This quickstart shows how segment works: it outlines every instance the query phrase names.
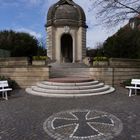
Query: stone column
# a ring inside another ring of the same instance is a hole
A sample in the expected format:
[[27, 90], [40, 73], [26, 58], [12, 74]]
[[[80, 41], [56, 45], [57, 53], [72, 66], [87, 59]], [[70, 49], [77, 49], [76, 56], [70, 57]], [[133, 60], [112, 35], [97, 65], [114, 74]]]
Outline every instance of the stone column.
[[75, 63], [75, 38], [73, 38], [73, 63]]
[[61, 35], [59, 33], [58, 40], [58, 62], [61, 63]]
[[75, 31], [72, 36], [73, 42], [73, 63], [77, 62], [76, 61], [76, 37], [75, 39], [76, 36]]
[[53, 33], [53, 28], [51, 27], [49, 27], [45, 30], [47, 30], [47, 49], [48, 49], [47, 53], [48, 57], [51, 57], [49, 58], [53, 59], [53, 44], [52, 40], [54, 39], [52, 39]]
[[55, 54], [56, 56], [56, 60], [59, 64], [61, 61], [61, 42], [60, 35], [57, 31], [56, 33], [56, 42], [55, 46], [56, 50]]

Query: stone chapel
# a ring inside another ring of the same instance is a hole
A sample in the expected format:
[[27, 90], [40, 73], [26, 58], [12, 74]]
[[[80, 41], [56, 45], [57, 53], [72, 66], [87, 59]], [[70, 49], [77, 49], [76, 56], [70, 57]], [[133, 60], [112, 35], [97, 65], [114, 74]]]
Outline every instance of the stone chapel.
[[46, 27], [47, 35], [47, 54], [50, 59], [54, 62], [61, 63], [78, 63], [82, 62], [82, 61], [86, 55], [86, 32], [87, 28], [86, 21], [86, 17], [83, 9], [77, 4], [72, 0], [59, 0], [58, 2], [52, 5], [49, 9], [47, 17], [47, 22], [45, 26]]

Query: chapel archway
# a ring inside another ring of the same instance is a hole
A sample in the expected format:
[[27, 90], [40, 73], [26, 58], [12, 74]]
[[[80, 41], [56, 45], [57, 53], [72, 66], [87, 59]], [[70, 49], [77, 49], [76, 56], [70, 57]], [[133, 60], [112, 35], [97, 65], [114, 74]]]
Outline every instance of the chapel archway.
[[63, 62], [66, 63], [64, 62], [72, 63], [73, 61], [73, 40], [70, 34], [64, 34], [63, 36], [62, 34], [61, 41], [61, 50], [62, 62]]

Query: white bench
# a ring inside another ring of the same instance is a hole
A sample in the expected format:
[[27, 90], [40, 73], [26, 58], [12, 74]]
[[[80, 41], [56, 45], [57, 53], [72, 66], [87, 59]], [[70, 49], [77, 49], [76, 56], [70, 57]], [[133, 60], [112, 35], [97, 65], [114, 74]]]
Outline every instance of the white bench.
[[129, 97], [133, 96], [132, 95], [132, 90], [136, 91], [135, 92], [135, 96], [137, 94], [137, 90], [140, 90], [140, 79], [133, 79], [132, 78], [131, 83], [133, 86], [127, 86], [125, 87], [129, 89]]
[[12, 89], [13, 88], [9, 88], [8, 81], [0, 81], [0, 93], [2, 93], [2, 98], [6, 99], [7, 100], [8, 100], [7, 91], [11, 91]]

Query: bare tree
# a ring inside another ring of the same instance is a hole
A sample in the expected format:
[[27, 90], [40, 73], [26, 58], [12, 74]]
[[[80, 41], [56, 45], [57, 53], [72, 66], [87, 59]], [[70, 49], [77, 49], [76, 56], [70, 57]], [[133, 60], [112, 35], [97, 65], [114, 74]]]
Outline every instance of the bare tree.
[[131, 18], [140, 14], [140, 0], [90, 0], [92, 3], [92, 8], [96, 9], [97, 13], [97, 17], [99, 20], [101, 25], [102, 24], [103, 24], [107, 26], [114, 26], [118, 25], [118, 24], [130, 19]]
[[97, 42], [95, 45], [96, 50], [97, 49], [101, 49], [103, 47], [103, 43], [101, 42]]

